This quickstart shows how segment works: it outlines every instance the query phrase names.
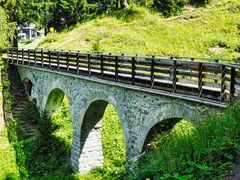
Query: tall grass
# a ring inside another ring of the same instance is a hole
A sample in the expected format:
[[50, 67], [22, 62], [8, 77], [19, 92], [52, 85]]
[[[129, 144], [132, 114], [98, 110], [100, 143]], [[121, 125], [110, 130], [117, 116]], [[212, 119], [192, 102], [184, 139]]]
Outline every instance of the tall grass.
[[[132, 179], [141, 179], [150, 178], [154, 179], [183, 178], [192, 178], [196, 179], [201, 178], [221, 178], [224, 174], [226, 170], [234, 165], [234, 160], [235, 156], [240, 155], [240, 103], [239, 101], [222, 113], [217, 113], [213, 115], [206, 117], [198, 127], [194, 127], [182, 122], [173, 128], [173, 129], [168, 135], [169, 138], [163, 143], [159, 143], [157, 150], [147, 154], [140, 159], [140, 162], [134, 173], [129, 177]], [[155, 141], [161, 140], [161, 137], [157, 137]]]

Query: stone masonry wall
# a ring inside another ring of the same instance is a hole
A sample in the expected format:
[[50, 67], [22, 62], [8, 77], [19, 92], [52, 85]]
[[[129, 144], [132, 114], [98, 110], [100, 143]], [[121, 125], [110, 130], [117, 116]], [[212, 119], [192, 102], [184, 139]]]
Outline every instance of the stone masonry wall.
[[[101, 128], [95, 128], [91, 127], [91, 132], [84, 142], [84, 129], [83, 127], [85, 122], [84, 118], [90, 106], [97, 101], [107, 102], [114, 106], [118, 114], [122, 124], [125, 138], [127, 160], [130, 168], [133, 161], [134, 163], [142, 150], [145, 139], [150, 129], [157, 123], [163, 120], [173, 118], [185, 118], [197, 124], [200, 121], [202, 113], [206, 108], [206, 106], [201, 104], [168, 97], [125, 88], [114, 85], [103, 83], [99, 80], [90, 80], [83, 77], [79, 77], [59, 72], [55, 72], [48, 70], [19, 66], [18, 68], [22, 79], [27, 78], [31, 80], [33, 85], [32, 90], [32, 96], [36, 98], [37, 104], [40, 110], [44, 110], [47, 104], [49, 94], [55, 89], [61, 89], [65, 94], [68, 100], [71, 111], [73, 128], [73, 139], [71, 155], [71, 163], [73, 170], [83, 173], [87, 173], [92, 168], [103, 164], [103, 158], [101, 146], [101, 138], [100, 136]], [[93, 118], [100, 118], [100, 115], [96, 116], [93, 115], [88, 118], [88, 122], [97, 120]], [[101, 104], [100, 102], [97, 107], [93, 108], [96, 112]], [[107, 105], [103, 103], [102, 106]]]

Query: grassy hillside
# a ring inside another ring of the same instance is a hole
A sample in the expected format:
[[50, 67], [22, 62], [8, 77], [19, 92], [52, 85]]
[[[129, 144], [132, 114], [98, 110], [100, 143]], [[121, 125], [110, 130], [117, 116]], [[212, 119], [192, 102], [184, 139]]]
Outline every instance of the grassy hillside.
[[7, 134], [7, 130], [5, 129], [4, 131], [0, 132], [0, 161], [1, 165], [0, 172], [0, 179], [19, 179], [19, 174], [16, 162], [16, 158], [14, 149], [12, 145], [9, 142]]
[[198, 8], [191, 6], [186, 6], [183, 15], [169, 18], [163, 18], [160, 14], [152, 12], [144, 8], [136, 7], [132, 7], [126, 10], [121, 10], [111, 15], [105, 15], [85, 23], [77, 25], [60, 33], [50, 34], [40, 43], [39, 47], [54, 49], [63, 49], [87, 51], [88, 50], [94, 50], [108, 52], [122, 52], [134, 54], [158, 54], [164, 56], [171, 55], [201, 57], [208, 57], [235, 58], [240, 57], [240, 0], [218, 0], [217, 3]]

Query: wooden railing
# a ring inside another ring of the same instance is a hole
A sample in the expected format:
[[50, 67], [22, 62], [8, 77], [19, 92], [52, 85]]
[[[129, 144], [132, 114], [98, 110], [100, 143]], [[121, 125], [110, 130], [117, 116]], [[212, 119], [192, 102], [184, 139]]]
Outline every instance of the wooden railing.
[[130, 56], [106, 54], [94, 53], [85, 53], [69, 51], [55, 51], [40, 49], [18, 49], [14, 48], [9, 50], [8, 51], [8, 61], [13, 64], [20, 64], [28, 66], [33, 66], [80, 75], [88, 76], [116, 82], [131, 87], [139, 87], [139, 89], [149, 89], [149, 92], [164, 92], [168, 95], [179, 97], [187, 97], [191, 99], [199, 100], [205, 102], [211, 102], [217, 104], [225, 104], [239, 95], [240, 95], [240, 65], [225, 64], [214, 62], [199, 61], [194, 59], [188, 60], [177, 60], [173, 58], [168, 59], [166, 58], [146, 57]]

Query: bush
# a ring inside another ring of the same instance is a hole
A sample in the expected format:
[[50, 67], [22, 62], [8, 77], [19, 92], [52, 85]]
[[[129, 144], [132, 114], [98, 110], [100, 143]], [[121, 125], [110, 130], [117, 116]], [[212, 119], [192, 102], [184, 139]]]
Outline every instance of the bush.
[[190, 0], [190, 3], [200, 5], [205, 5], [211, 2], [211, 0]]
[[173, 16], [173, 15], [177, 15], [182, 12], [184, 4], [185, 4], [190, 1], [188, 0], [154, 0], [153, 4], [154, 8], [158, 10], [166, 17]]
[[25, 121], [31, 124], [33, 123], [37, 123], [40, 119], [40, 115], [38, 109], [34, 103], [32, 102], [28, 102], [26, 106], [24, 108], [21, 114], [20, 119], [20, 120]]

